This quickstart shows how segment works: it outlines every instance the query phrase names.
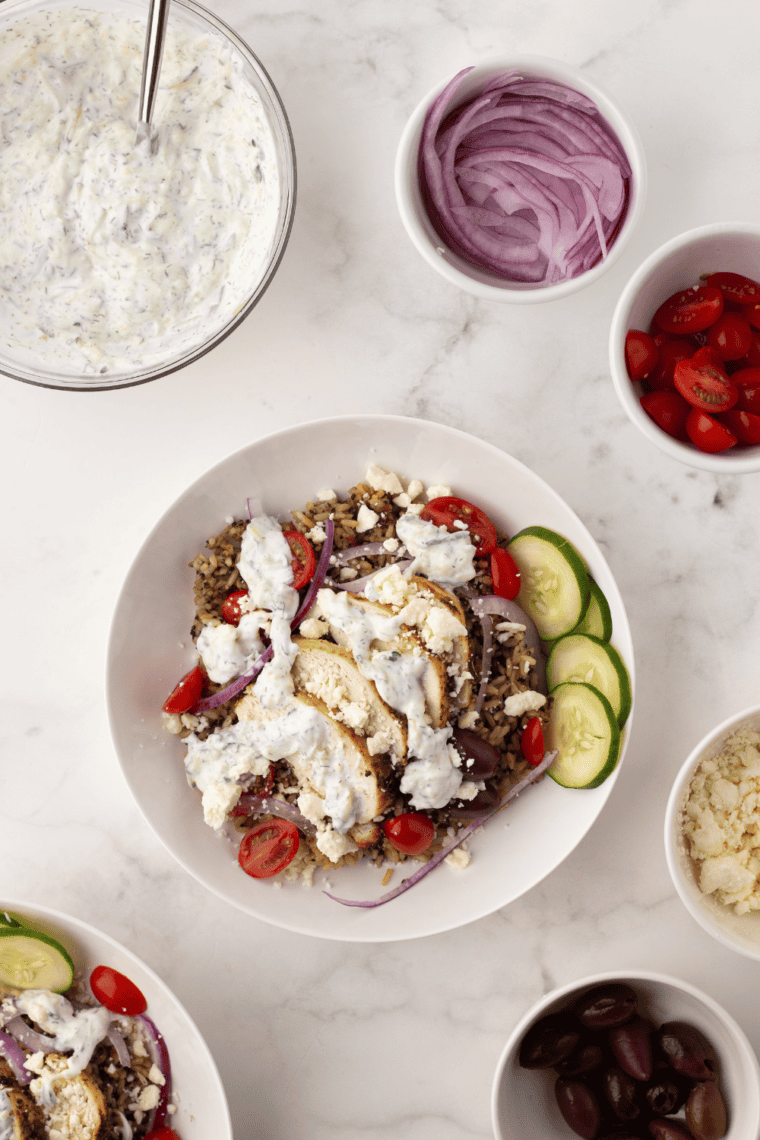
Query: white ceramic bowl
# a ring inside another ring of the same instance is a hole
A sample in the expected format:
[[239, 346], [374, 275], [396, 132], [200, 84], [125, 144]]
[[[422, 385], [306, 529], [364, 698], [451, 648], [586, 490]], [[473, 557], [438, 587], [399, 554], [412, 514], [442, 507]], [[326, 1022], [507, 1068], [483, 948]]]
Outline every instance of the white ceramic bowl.
[[164, 982], [132, 952], [85, 922], [51, 909], [3, 897], [0, 901], [0, 911], [6, 911], [31, 927], [54, 936], [69, 952], [73, 960], [76, 974], [86, 980], [93, 968], [100, 964], [112, 967], [129, 977], [143, 993], [147, 1001], [147, 1013], [162, 1033], [168, 1047], [172, 1069], [172, 1082], [177, 1111], [168, 1122], [184, 1140], [232, 1140], [232, 1127], [225, 1093], [214, 1059], [192, 1019]]
[[189, 631], [193, 616], [191, 560], [228, 517], [245, 510], [247, 496], [260, 500], [265, 510], [284, 518], [325, 486], [344, 492], [363, 478], [370, 462], [431, 484], [444, 483], [485, 510], [508, 534], [534, 523], [558, 530], [578, 548], [610, 603], [614, 624], [613, 639], [634, 678], [631, 636], [621, 597], [601, 552], [583, 524], [553, 490], [523, 465], [494, 447], [457, 430], [430, 422], [390, 416], [350, 416], [304, 424], [256, 441], [201, 476], [161, 518], [135, 558], [116, 606], [108, 652], [107, 694], [112, 735], [123, 773], [147, 821], [182, 865], [213, 892], [239, 908], [277, 926], [330, 939], [353, 941], [384, 941], [418, 937], [457, 927], [501, 908], [542, 880], [572, 851], [602, 810], [617, 774], [593, 790], [567, 791], [548, 779], [526, 793], [497, 820], [472, 839], [472, 865], [461, 873], [443, 864], [412, 890], [376, 909], [349, 908], [329, 900], [319, 887], [330, 881], [334, 893], [362, 900], [384, 893], [377, 868], [363, 864], [329, 875], [317, 875], [312, 890], [298, 885], [277, 888], [241, 873], [233, 848], [204, 824], [198, 793], [187, 785], [183, 765], [184, 745], [162, 730], [160, 704], [195, 660]]
[[690, 857], [682, 835], [681, 816], [693, 776], [702, 761], [711, 759], [720, 752], [728, 738], [735, 732], [745, 727], [760, 731], [760, 704], [726, 719], [704, 737], [685, 761], [673, 785], [668, 801], [665, 818], [665, 847], [668, 866], [677, 892], [689, 912], [704, 929], [722, 944], [756, 960], [760, 960], [760, 912], [738, 915], [709, 895], [704, 895], [699, 889], [696, 865]]
[[529, 1010], [514, 1029], [504, 1049], [497, 1067], [492, 1094], [492, 1122], [496, 1140], [571, 1140], [574, 1135], [563, 1119], [556, 1104], [553, 1091], [554, 1078], [551, 1071], [522, 1069], [518, 1062], [519, 1046], [526, 1031], [538, 1018], [567, 1006], [584, 992], [601, 983], [620, 981], [631, 985], [641, 997], [640, 1007], [659, 1025], [669, 1020], [683, 1020], [701, 1031], [713, 1045], [720, 1063], [720, 1087], [729, 1111], [729, 1127], [724, 1140], [756, 1140], [760, 1126], [760, 1067], [746, 1035], [734, 1019], [713, 999], [688, 983], [674, 977], [643, 970], [623, 969], [590, 976], [553, 990]]
[[635, 272], [621, 294], [613, 316], [609, 346], [610, 369], [616, 392], [628, 416], [650, 441], [671, 457], [696, 468], [723, 474], [736, 474], [760, 470], [760, 446], [733, 448], [715, 455], [702, 452], [689, 442], [683, 444], [658, 427], [641, 407], [639, 400], [644, 391], [641, 385], [632, 383], [627, 372], [624, 353], [626, 333], [631, 329], [648, 330], [655, 312], [664, 301], [677, 290], [697, 284], [701, 275], [719, 271], [732, 271], [760, 280], [760, 225], [752, 223], [716, 223], [691, 230], [675, 237], [653, 252]]
[[419, 149], [425, 116], [430, 105], [454, 76], [448, 76], [426, 94], [412, 114], [401, 136], [395, 163], [395, 193], [401, 219], [411, 240], [423, 258], [447, 280], [462, 289], [486, 300], [523, 304], [545, 302], [567, 296], [593, 283], [615, 263], [626, 247], [644, 209], [647, 184], [646, 162], [641, 140], [631, 120], [607, 91], [582, 71], [559, 61], [532, 55], [490, 57], [477, 64], [465, 78], [450, 104], [449, 110], [453, 110], [469, 99], [491, 79], [508, 71], [517, 71], [524, 75], [554, 80], [574, 88], [590, 98], [616, 134], [629, 160], [632, 170], [632, 182], [627, 212], [619, 232], [606, 257], [587, 272], [573, 279], [549, 286], [511, 282], [476, 267], [448, 248], [432, 224], [423, 203], [418, 174]]
[[[232, 314], [220, 314], [220, 323], [211, 323], [188, 331], [184, 338], [176, 338], [160, 357], [152, 355], [149, 363], [114, 369], [104, 374], [82, 374], [37, 360], [9, 336], [0, 337], [0, 372], [20, 381], [43, 387], [72, 391], [101, 391], [141, 384], [178, 370], [200, 358], [222, 341], [242, 322], [262, 297], [280, 264], [291, 232], [296, 200], [296, 172], [294, 144], [287, 116], [279, 95], [262, 63], [237, 34], [216, 15], [193, 0], [172, 0], [169, 29], [176, 23], [194, 35], [212, 36], [226, 41], [234, 57], [240, 61], [245, 79], [258, 96], [273, 136], [280, 195], [277, 216], [270, 247], [262, 263], [241, 286]], [[87, 9], [118, 13], [146, 22], [148, 7], [144, 0], [5, 0], [0, 10], [0, 30], [40, 10]]]

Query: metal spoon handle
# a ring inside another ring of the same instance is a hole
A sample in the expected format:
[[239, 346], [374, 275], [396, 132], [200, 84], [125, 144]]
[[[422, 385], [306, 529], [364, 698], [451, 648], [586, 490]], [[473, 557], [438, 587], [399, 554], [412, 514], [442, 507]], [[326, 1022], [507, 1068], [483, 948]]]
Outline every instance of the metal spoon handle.
[[150, 0], [143, 61], [141, 88], [138, 109], [138, 136], [140, 124], [145, 124], [150, 127], [158, 88], [165, 36], [168, 19], [170, 0]]

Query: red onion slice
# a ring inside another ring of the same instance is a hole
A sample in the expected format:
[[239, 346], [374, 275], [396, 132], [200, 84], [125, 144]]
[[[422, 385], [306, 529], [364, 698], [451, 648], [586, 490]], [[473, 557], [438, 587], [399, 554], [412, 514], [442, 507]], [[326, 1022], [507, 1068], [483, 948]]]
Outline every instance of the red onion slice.
[[485, 595], [481, 596], [471, 595], [468, 599], [469, 604], [474, 613], [482, 620], [485, 615], [499, 617], [503, 620], [523, 625], [525, 629], [524, 636], [526, 645], [535, 662], [535, 671], [537, 679], [537, 690], [544, 695], [548, 694], [544, 657], [541, 640], [534, 622], [530, 617], [516, 602], [493, 595]]
[[6, 1031], [17, 1041], [32, 1053], [39, 1052], [47, 1054], [53, 1051], [56, 1047], [54, 1039], [46, 1036], [31, 1028], [20, 1015], [8, 1021], [5, 1026]]
[[128, 1049], [123, 1036], [119, 1029], [112, 1023], [109, 1027], [107, 1034], [107, 1038], [115, 1050], [119, 1063], [124, 1068], [131, 1068], [132, 1064]]
[[395, 888], [374, 900], [351, 900], [338, 897], [327, 891], [323, 892], [331, 899], [343, 905], [368, 909], [383, 905], [404, 893], [442, 863], [445, 858], [480, 827], [516, 798], [523, 790], [541, 776], [550, 766], [557, 755], [556, 751], [546, 753], [540, 764], [531, 770], [507, 793], [502, 801], [490, 812], [474, 821], [464, 828], [439, 851], [411, 875]]
[[232, 813], [233, 816], [260, 814], [269, 814], [293, 823], [305, 834], [311, 836], [315, 835], [317, 831], [316, 826], [302, 814], [294, 805], [276, 798], [259, 796], [252, 793], [243, 793]]
[[152, 1020], [145, 1014], [140, 1014], [137, 1019], [143, 1023], [147, 1031], [148, 1045], [154, 1062], [164, 1078], [164, 1084], [159, 1086], [159, 1098], [157, 1106], [149, 1115], [147, 1131], [149, 1133], [154, 1129], [160, 1128], [165, 1124], [171, 1092], [172, 1075], [169, 1053], [164, 1038]]
[[375, 556], [388, 553], [382, 542], [378, 541], [350, 547], [345, 550], [336, 553], [333, 560], [335, 565], [342, 565], [356, 558]]
[[28, 1085], [33, 1078], [33, 1074], [28, 1071], [25, 1066], [25, 1055], [19, 1044], [8, 1034], [0, 1029], [0, 1056], [4, 1057], [13, 1072], [16, 1079], [21, 1085]]

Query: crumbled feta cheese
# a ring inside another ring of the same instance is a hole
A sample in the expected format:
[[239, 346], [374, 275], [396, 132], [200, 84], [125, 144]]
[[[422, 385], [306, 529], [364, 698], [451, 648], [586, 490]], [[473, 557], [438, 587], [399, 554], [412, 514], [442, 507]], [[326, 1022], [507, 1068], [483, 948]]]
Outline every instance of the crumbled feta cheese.
[[428, 487], [426, 493], [428, 500], [443, 497], [448, 497], [452, 495], [452, 491], [451, 488], [445, 485], [433, 485]]
[[318, 522], [314, 527], [309, 530], [306, 535], [307, 539], [314, 545], [320, 545], [324, 543], [326, 538], [326, 534], [324, 524]]
[[378, 521], [379, 515], [364, 503], [362, 503], [357, 514], [357, 533], [363, 533], [373, 528]]
[[316, 844], [319, 850], [329, 858], [331, 862], [336, 862], [344, 855], [350, 852], [358, 850], [358, 846], [349, 836], [340, 834], [330, 827], [319, 828], [316, 840]]
[[471, 855], [465, 844], [461, 844], [445, 857], [444, 862], [456, 870], [460, 870], [466, 868], [471, 863]]
[[461, 715], [458, 720], [459, 727], [466, 728], [473, 728], [479, 718], [479, 713], [474, 709], [470, 709]]
[[407, 492], [410, 502], [412, 502], [424, 491], [424, 485], [420, 479], [413, 479], [408, 483]]
[[531, 712], [539, 710], [546, 702], [546, 696], [532, 690], [526, 690], [526, 691], [507, 697], [504, 706], [506, 714], [511, 717], [518, 717], [527, 712]]
[[352, 581], [358, 577], [358, 572], [356, 569], [349, 567], [342, 567], [340, 571], [339, 576], [341, 581]]
[[397, 474], [385, 470], [377, 465], [370, 465], [367, 470], [366, 476], [366, 480], [373, 489], [378, 490], [382, 490], [392, 495], [403, 493], [404, 488]]
[[404, 509], [408, 508], [412, 501], [408, 493], [403, 492], [393, 498], [393, 503], [399, 507]]
[[392, 537], [383, 541], [383, 548], [390, 553], [395, 553], [399, 549], [400, 543], [397, 538]]
[[319, 639], [326, 635], [329, 629], [327, 621], [322, 617], [317, 616], [315, 617], [306, 617], [300, 624], [298, 631], [300, 635], [308, 639]]
[[150, 1084], [141, 1089], [138, 1099], [138, 1105], [141, 1110], [147, 1112], [157, 1107], [159, 1101], [160, 1091], [156, 1085]]
[[325, 488], [317, 491], [316, 496], [317, 502], [327, 502], [335, 500], [337, 497], [336, 493], [333, 489]]

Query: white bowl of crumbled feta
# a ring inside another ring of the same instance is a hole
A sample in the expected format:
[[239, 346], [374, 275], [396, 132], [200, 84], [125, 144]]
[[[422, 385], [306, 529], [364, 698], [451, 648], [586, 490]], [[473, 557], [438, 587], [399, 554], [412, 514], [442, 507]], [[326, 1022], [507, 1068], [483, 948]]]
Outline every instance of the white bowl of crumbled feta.
[[286, 113], [274, 85], [259, 60], [235, 32], [193, 0], [175, 0], [171, 7], [153, 124], [155, 141], [134, 145], [147, 8], [136, 0], [86, 0], [82, 5], [59, 0], [6, 0], [0, 12], [0, 102], [3, 119], [3, 177], [0, 189], [0, 373], [43, 387], [93, 391], [139, 384], [184, 367], [212, 349], [244, 319], [264, 293], [281, 260], [290, 233], [295, 205], [295, 152]]
[[[601, 786], [572, 790], [544, 778], [467, 839], [467, 857], [443, 863], [412, 888], [380, 906], [343, 906], [325, 894], [374, 901], [386, 891], [390, 869], [365, 858], [351, 866], [318, 868], [309, 887], [302, 881], [260, 881], [242, 872], [238, 862], [240, 835], [225, 826], [207, 826], [201, 801], [198, 771], [190, 771], [185, 741], [165, 730], [161, 704], [181, 677], [196, 666], [199, 657], [190, 632], [195, 619], [193, 562], [206, 541], [239, 518], [256, 520], [261, 512], [286, 524], [307, 503], [346, 493], [375, 467], [397, 477], [407, 499], [413, 494], [419, 504], [450, 489], [480, 507], [500, 531], [510, 536], [535, 523], [556, 530], [577, 548], [609, 601], [615, 642], [633, 672], [633, 647], [623, 604], [610, 570], [590, 533], [562, 499], [529, 469], [494, 446], [447, 426], [395, 416], [370, 415], [340, 417], [298, 425], [251, 443], [204, 474], [180, 496], [159, 521], [136, 556], [116, 604], [108, 654], [107, 690], [112, 737], [123, 773], [148, 823], [186, 870], [216, 894], [246, 912], [280, 927], [329, 939], [372, 942], [413, 938], [461, 926], [508, 904], [550, 874], [582, 839], [606, 804], [620, 765]], [[419, 866], [413, 861], [393, 870], [390, 888]], [[232, 561], [222, 574], [235, 576]], [[256, 725], [261, 713], [252, 708]]]
[[680, 898], [695, 920], [723, 945], [760, 961], [760, 853], [758, 835], [760, 828], [760, 704], [732, 716], [716, 727], [697, 745], [683, 765], [670, 794], [665, 817], [665, 847], [669, 869]]
[[[52, 1108], [68, 1109], [70, 1130], [64, 1132], [54, 1125], [55, 1111], [51, 1119], [49, 1135], [73, 1137], [95, 1134], [89, 1119], [86, 1128], [77, 1127], [78, 1114], [96, 1110], [102, 1121], [97, 1135], [118, 1135], [104, 1118], [103, 1087], [111, 1105], [117, 1099], [113, 1088], [104, 1087], [102, 1065], [96, 1053], [87, 1063], [82, 1056], [98, 1042], [89, 1030], [82, 1049], [82, 1030], [76, 1025], [77, 1013], [97, 995], [95, 985], [89, 985], [95, 967], [117, 972], [134, 985], [145, 1000], [143, 1012], [163, 1039], [168, 1058], [152, 1062], [170, 1073], [165, 1127], [184, 1140], [232, 1140], [232, 1127], [225, 1091], [215, 1062], [196, 1024], [163, 980], [130, 950], [86, 922], [53, 909], [6, 897], [0, 897], [0, 927], [5, 945], [28, 932], [52, 939], [69, 957], [74, 976], [72, 988], [65, 993], [66, 1004], [53, 1015], [48, 1032], [57, 1030], [64, 1054], [77, 1047], [70, 1061], [86, 1065], [80, 1079], [74, 1073], [56, 1089], [56, 1105], [43, 1098], [44, 1090], [24, 1081], [21, 1102], [32, 1097]], [[3, 952], [4, 978], [8, 978], [14, 954], [19, 958], [27, 993], [57, 984], [49, 978], [29, 988], [27, 975], [45, 979], [45, 956], [25, 949]], [[165, 1080], [151, 1068], [147, 1080], [157, 1082], [146, 1090], [137, 1107], [145, 1113], [139, 1121], [145, 1132], [146, 1119]], [[31, 1136], [32, 1132], [15, 1130], [0, 1108], [0, 1136]], [[8, 1049], [12, 1029], [4, 1018], [4, 1059], [14, 1056]], [[138, 1067], [143, 1050], [139, 1045], [130, 1051], [129, 1067]], [[132, 1135], [129, 1122], [123, 1117], [119, 1134]], [[32, 1074], [41, 1070], [26, 1059]], [[112, 1011], [114, 1007], [105, 996], [99, 996]], [[48, 1129], [38, 1132], [35, 1127], [34, 1135], [48, 1135]], [[85, 1023], [90, 1027], [99, 1025], [97, 1019]], [[5, 998], [16, 990], [2, 991]]]

